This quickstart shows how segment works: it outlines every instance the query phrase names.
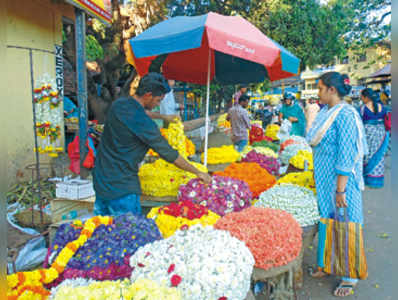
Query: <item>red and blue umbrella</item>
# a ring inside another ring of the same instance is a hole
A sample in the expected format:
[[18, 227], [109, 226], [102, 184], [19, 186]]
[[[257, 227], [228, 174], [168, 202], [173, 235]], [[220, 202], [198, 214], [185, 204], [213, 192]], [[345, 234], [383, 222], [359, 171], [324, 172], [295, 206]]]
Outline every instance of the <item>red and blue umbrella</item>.
[[204, 15], [191, 17], [185, 16], [174, 17], [154, 25], [130, 41], [135, 66], [140, 76], [146, 75], [153, 60], [160, 55], [168, 54], [162, 66], [162, 72], [166, 78], [170, 78], [181, 81], [202, 84], [207, 84], [209, 50], [211, 55], [210, 76], [210, 81], [215, 77], [219, 82], [227, 84], [262, 82], [267, 78], [272, 81], [278, 80], [296, 75], [299, 70], [300, 60], [287, 50], [264, 34], [252, 24], [240, 16], [225, 16], [210, 12]]
[[186, 16], [181, 16], [168, 19], [153, 26], [129, 41], [131, 46], [131, 61], [140, 76], [147, 74], [153, 61], [162, 55], [162, 73], [166, 78], [187, 82], [207, 85], [205, 150], [204, 159], [206, 165], [207, 159], [209, 87], [210, 81], [216, 78], [219, 83], [230, 84], [261, 82], [267, 79], [274, 81], [290, 77], [298, 74], [300, 60], [287, 50], [264, 34], [252, 24], [240, 16], [225, 16], [210, 12], [204, 15], [190, 17]]

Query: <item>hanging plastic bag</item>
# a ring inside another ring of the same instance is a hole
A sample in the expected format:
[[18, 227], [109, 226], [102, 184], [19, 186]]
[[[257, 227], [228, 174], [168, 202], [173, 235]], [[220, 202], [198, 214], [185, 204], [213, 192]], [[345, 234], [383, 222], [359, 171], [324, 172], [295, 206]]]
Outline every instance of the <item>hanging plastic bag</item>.
[[289, 138], [292, 126], [292, 124], [289, 120], [285, 119], [283, 120], [278, 133], [277, 132], [277, 136], [281, 142], [282, 143]]
[[41, 236], [32, 239], [20, 250], [15, 262], [15, 267], [17, 272], [31, 270], [40, 265], [44, 262], [47, 252], [45, 240], [43, 236]]

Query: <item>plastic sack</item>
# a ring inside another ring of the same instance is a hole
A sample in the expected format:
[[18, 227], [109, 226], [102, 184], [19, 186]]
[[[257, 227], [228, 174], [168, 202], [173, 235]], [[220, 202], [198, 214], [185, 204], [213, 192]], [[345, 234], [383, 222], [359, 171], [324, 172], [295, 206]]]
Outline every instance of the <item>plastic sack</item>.
[[43, 263], [47, 254], [47, 250], [45, 240], [43, 236], [36, 237], [31, 240], [20, 250], [15, 262], [15, 267], [17, 272], [31, 270]]
[[290, 137], [290, 132], [292, 127], [292, 123], [289, 120], [285, 119], [283, 120], [278, 133], [277, 132], [277, 136], [281, 142], [281, 143], [283, 142]]

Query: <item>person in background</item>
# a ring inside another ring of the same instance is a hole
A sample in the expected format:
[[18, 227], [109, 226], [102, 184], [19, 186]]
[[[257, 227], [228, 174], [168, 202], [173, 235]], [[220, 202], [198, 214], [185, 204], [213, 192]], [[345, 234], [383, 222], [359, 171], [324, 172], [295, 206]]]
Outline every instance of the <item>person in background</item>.
[[309, 98], [307, 101], [305, 108], [306, 126], [306, 133], [308, 133], [309, 129], [310, 129], [312, 124], [315, 119], [316, 116], [320, 109], [319, 105], [316, 102], [314, 98]]
[[[335, 218], [337, 213], [341, 216], [342, 210], [346, 209], [348, 221], [363, 224], [363, 208], [361, 191], [364, 187], [362, 172], [363, 158], [367, 151], [367, 144], [363, 125], [357, 110], [352, 106], [341, 101], [351, 90], [348, 76], [335, 72], [327, 72], [321, 76], [318, 85], [320, 102], [325, 105], [317, 115], [306, 137], [307, 141], [313, 148], [314, 173], [319, 211], [321, 218]], [[358, 280], [353, 278], [343, 277], [333, 293], [338, 297], [345, 297], [351, 295]], [[317, 272], [311, 273], [312, 277], [318, 278], [327, 275], [319, 267]], [[336, 251], [335, 255], [339, 256], [345, 251]]]
[[233, 107], [228, 111], [227, 120], [231, 122], [232, 134], [231, 138], [238, 151], [242, 152], [245, 147], [248, 143], [248, 131], [250, 128], [250, 124], [249, 115], [246, 109], [248, 105], [250, 97], [244, 94], [239, 97], [239, 105]]
[[378, 95], [370, 88], [367, 88], [361, 91], [361, 98], [364, 104], [360, 108], [360, 114], [364, 124], [367, 141], [369, 149], [369, 153], [364, 158], [364, 171], [365, 185], [366, 185], [372, 188], [382, 188], [384, 185], [384, 158], [388, 149], [389, 139], [389, 132], [385, 130], [384, 119], [387, 113], [386, 109], [380, 102]]
[[304, 113], [302, 108], [298, 104], [294, 103], [294, 96], [289, 93], [285, 93], [283, 100], [283, 105], [279, 113], [279, 122], [281, 123], [283, 119], [288, 119], [292, 124], [292, 128], [290, 134], [293, 135], [304, 136], [305, 132], [305, 124], [306, 122]]
[[239, 89], [233, 96], [233, 106], [238, 105], [239, 103], [240, 96], [246, 93], [247, 91], [247, 85], [241, 85], [240, 84]]
[[[129, 212], [136, 214], [141, 214], [141, 208], [140, 201], [141, 189], [138, 175], [139, 165], [150, 148], [157, 152], [163, 159], [186, 171], [194, 174], [206, 184], [212, 182], [209, 174], [201, 172], [183, 158], [176, 150], [172, 148], [161, 134], [158, 127], [150, 117], [146, 111], [151, 111], [154, 107], [158, 106], [168, 91], [167, 82], [161, 74], [151, 72], [144, 76], [140, 81], [134, 96], [120, 98], [113, 102], [109, 109], [93, 171], [93, 181], [96, 198], [94, 205], [94, 214], [99, 215], [118, 215]], [[172, 116], [165, 116], [163, 120], [172, 121]]]
[[[160, 106], [160, 111], [159, 109], [160, 114], [165, 115], [179, 115], [180, 105], [176, 103], [174, 95], [173, 87], [175, 86], [175, 80], [168, 80], [168, 84], [170, 88], [170, 90], [165, 96], [163, 100], [161, 101]], [[165, 121], [164, 127], [168, 127], [168, 123], [166, 122]]]
[[66, 119], [73, 118], [77, 118], [79, 117], [77, 105], [69, 98], [70, 97], [64, 96], [63, 102], [64, 108], [64, 116]]

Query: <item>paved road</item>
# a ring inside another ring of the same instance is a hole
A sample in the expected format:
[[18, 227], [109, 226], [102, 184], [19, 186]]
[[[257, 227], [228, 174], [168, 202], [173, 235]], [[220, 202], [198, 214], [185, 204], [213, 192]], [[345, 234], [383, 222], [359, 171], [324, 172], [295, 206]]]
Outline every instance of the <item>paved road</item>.
[[[394, 215], [398, 213], [398, 195], [392, 199], [391, 190], [391, 157], [387, 157], [386, 162], [386, 170], [385, 187], [379, 190], [369, 189], [364, 190], [364, 211], [365, 223], [364, 232], [365, 246], [368, 263], [369, 277], [364, 281], [360, 281], [353, 296], [345, 297], [345, 299], [376, 300], [398, 300], [398, 275], [393, 271], [398, 271], [398, 217]], [[315, 243], [312, 249], [307, 249], [304, 260], [304, 267], [305, 275], [303, 288], [298, 293], [298, 300], [321, 300], [338, 299], [331, 294], [337, 283], [336, 278], [330, 277], [319, 279], [310, 278], [307, 273], [308, 266], [315, 265], [316, 257], [316, 248]]]

